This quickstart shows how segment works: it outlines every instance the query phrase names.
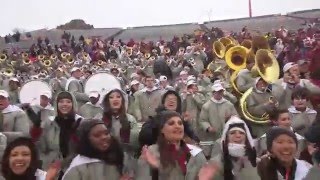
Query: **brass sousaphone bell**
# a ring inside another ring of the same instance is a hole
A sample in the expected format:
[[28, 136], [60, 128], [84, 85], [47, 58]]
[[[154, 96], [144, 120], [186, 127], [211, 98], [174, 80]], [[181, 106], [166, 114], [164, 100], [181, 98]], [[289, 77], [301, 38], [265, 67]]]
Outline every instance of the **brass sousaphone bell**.
[[220, 41], [215, 41], [213, 44], [213, 51], [216, 55], [217, 57], [221, 59], [225, 56], [226, 48]]
[[[279, 78], [280, 72], [280, 68], [278, 63], [275, 57], [270, 50], [266, 49], [260, 49], [256, 51], [255, 61], [255, 65], [260, 76], [263, 80], [270, 84], [274, 83]], [[240, 100], [240, 105], [242, 113], [246, 119], [254, 123], [259, 124], [265, 124], [269, 122], [269, 115], [265, 112], [261, 117], [257, 117], [253, 115], [248, 111], [247, 106], [247, 100], [248, 96], [252, 93], [253, 89], [254, 88], [249, 88], [243, 95]], [[275, 106], [279, 105], [279, 104], [276, 99], [272, 96], [267, 100], [270, 102], [275, 104]]]

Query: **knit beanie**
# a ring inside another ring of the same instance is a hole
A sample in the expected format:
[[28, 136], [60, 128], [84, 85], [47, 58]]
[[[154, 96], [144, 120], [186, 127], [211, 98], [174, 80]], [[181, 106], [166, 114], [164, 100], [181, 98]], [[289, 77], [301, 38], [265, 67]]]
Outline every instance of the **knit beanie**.
[[275, 139], [281, 135], [285, 134], [286, 135], [294, 139], [294, 140], [296, 144], [297, 147], [298, 142], [296, 136], [293, 131], [283, 128], [278, 127], [274, 127], [272, 128], [267, 132], [266, 136], [267, 140], [266, 139], [267, 145], [267, 149], [270, 153], [271, 152], [272, 146], [272, 144], [274, 140]]
[[85, 138], [86, 138], [86, 135], [87, 137], [91, 129], [95, 126], [100, 124], [104, 124], [104, 122], [103, 121], [94, 119], [95, 120], [89, 120], [83, 121], [79, 127], [78, 132], [79, 137], [80, 139]]

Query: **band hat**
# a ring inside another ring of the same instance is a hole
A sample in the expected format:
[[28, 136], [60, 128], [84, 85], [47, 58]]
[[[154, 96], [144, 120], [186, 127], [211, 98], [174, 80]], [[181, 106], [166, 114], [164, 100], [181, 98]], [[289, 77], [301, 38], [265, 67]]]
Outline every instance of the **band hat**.
[[0, 90], [0, 96], [2, 96], [6, 98], [10, 97], [9, 96], [8, 92], [4, 90]]
[[12, 77], [8, 80], [10, 81], [19, 82], [19, 80], [17, 78], [13, 77]]
[[99, 93], [98, 91], [90, 91], [88, 97], [89, 95], [89, 98], [93, 97], [94, 98], [98, 98], [100, 94]]
[[159, 78], [160, 82], [167, 81], [167, 77], [165, 76], [160, 76]]
[[286, 72], [293, 67], [297, 65], [298, 64], [292, 63], [294, 62], [290, 62], [286, 64], [285, 64], [283, 68], [283, 72], [285, 73]]
[[212, 85], [212, 91], [217, 92], [223, 90], [225, 90], [221, 83], [216, 83]]
[[134, 85], [140, 84], [140, 82], [136, 80], [134, 80], [130, 83], [130, 87]]
[[77, 67], [73, 67], [71, 70], [71, 74], [72, 73], [79, 70], [81, 69]]
[[44, 91], [39, 95], [44, 96], [45, 96], [49, 99], [53, 98], [52, 97], [52, 93], [48, 91]]

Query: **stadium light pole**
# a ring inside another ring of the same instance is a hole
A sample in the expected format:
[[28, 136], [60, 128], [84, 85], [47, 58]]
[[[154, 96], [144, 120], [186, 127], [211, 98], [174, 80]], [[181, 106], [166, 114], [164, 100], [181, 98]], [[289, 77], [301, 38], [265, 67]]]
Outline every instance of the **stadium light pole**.
[[249, 0], [249, 17], [252, 18], [252, 11], [251, 0]]

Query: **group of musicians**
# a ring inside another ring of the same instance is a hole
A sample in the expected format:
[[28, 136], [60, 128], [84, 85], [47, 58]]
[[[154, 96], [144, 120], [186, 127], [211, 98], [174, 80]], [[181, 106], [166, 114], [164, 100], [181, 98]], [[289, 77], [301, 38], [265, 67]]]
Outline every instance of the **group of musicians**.
[[[198, 179], [202, 180], [217, 179], [282, 179], [291, 180], [316, 179], [320, 173], [319, 162], [313, 155], [319, 148], [305, 135], [310, 127], [317, 122], [317, 110], [320, 102], [311, 104], [311, 99], [320, 96], [320, 87], [310, 77], [320, 70], [313, 66], [314, 72], [308, 73], [309, 66], [319, 65], [320, 39], [309, 37], [314, 41], [311, 48], [306, 48], [312, 59], [301, 58], [296, 62], [284, 58], [276, 60], [285, 53], [289, 58], [289, 51], [284, 42], [290, 45], [284, 28], [280, 28], [283, 32], [274, 45], [270, 43], [270, 37], [259, 35], [246, 36], [240, 41], [230, 36], [221, 37], [209, 46], [194, 39], [185, 46], [174, 43], [160, 42], [148, 48], [135, 44], [131, 47], [115, 41], [110, 45], [106, 45], [99, 41], [93, 43], [91, 53], [85, 51], [91, 44], [81, 45], [85, 47], [75, 54], [61, 50], [52, 54], [38, 54], [31, 61], [29, 53], [0, 54], [2, 68], [0, 89], [0, 153], [2, 160], [2, 179], [62, 179], [66, 180], [113, 179], [127, 180], [132, 179], [144, 180], [153, 179]], [[35, 87], [28, 88], [38, 93], [35, 101], [26, 102], [22, 96], [22, 88], [35, 80], [48, 85], [49, 89], [43, 89]], [[214, 58], [210, 60], [207, 52], [214, 53]], [[111, 83], [114, 79], [120, 84], [116, 87]], [[93, 77], [100, 77], [101, 81], [93, 81]]]

